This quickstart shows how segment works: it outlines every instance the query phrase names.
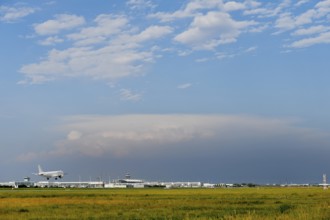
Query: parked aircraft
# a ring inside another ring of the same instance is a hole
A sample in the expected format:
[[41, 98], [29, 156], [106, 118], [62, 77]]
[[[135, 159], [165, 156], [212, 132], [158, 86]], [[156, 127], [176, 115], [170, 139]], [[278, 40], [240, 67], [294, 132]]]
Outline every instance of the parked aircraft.
[[64, 172], [62, 170], [52, 171], [43, 171], [40, 165], [38, 165], [38, 173], [33, 173], [36, 175], [41, 176], [47, 178], [48, 181], [51, 178], [55, 178], [56, 181], [57, 179], [58, 178], [62, 178], [64, 176]]

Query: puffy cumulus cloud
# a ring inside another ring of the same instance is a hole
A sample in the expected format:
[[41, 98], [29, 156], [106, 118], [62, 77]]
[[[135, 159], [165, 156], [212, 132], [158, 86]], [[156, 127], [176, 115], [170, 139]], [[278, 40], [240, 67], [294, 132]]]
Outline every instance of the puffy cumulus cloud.
[[99, 49], [95, 49], [87, 47], [79, 47], [75, 48], [73, 47], [62, 51], [54, 49], [50, 51], [46, 59], [38, 63], [30, 64], [23, 66], [20, 70], [26, 77], [26, 79], [18, 83], [31, 83], [36, 84], [68, 77], [72, 78], [77, 77], [85, 77], [97, 80], [105, 80], [110, 81], [129, 76], [143, 74], [143, 64], [153, 59], [153, 55], [152, 52], [146, 51], [139, 51], [133, 48], [129, 45], [109, 45]]
[[[72, 41], [72, 46], [65, 49], [53, 49], [49, 51], [47, 56], [39, 62], [25, 65], [21, 67], [20, 72], [27, 77], [18, 83], [40, 83], [68, 77], [72, 78], [77, 77], [85, 77], [97, 80], [105, 80], [109, 82], [125, 77], [141, 75], [145, 73], [145, 65], [154, 61], [156, 51], [152, 44], [150, 47], [143, 45], [143, 42], [156, 40], [172, 32], [172, 28], [168, 26], [151, 26], [147, 27], [143, 30], [132, 29], [128, 24], [128, 18], [124, 16], [107, 15], [103, 14], [96, 17], [94, 26], [86, 27], [75, 33], [67, 34], [68, 39]], [[62, 42], [62, 38], [55, 36], [39, 42], [46, 45]], [[59, 31], [59, 29], [51, 29], [51, 28], [42, 33], [50, 33]]]
[[[228, 153], [228, 151], [235, 152], [274, 152], [315, 151], [315, 147], [321, 149], [328, 146], [330, 142], [330, 135], [324, 132], [298, 126], [296, 121], [284, 119], [278, 119], [246, 116], [224, 115], [203, 115], [172, 114], [168, 115], [132, 115], [102, 116], [84, 115], [65, 118], [59, 130], [67, 134], [66, 138], [58, 141], [55, 148], [49, 151], [48, 155], [53, 157], [60, 156], [81, 155], [87, 157], [105, 157], [126, 158], [163, 157], [198, 157], [202, 156], [211, 157]], [[34, 156], [30, 152], [26, 157]]]
[[189, 45], [196, 49], [213, 49], [221, 44], [226, 44], [235, 42], [241, 33], [251, 26], [256, 25], [256, 22], [252, 21], [237, 21], [231, 18], [230, 14], [222, 12], [212, 12], [207, 13], [206, 15], [202, 15], [196, 16], [191, 24], [189, 29], [181, 33], [175, 37], [175, 40], [181, 43]]
[[[236, 42], [246, 33], [256, 34], [272, 28], [276, 34], [283, 34], [288, 31], [290, 39], [285, 42], [287, 46], [292, 48], [305, 47], [328, 42], [328, 18], [330, 14], [330, 5], [328, 0], [305, 4], [313, 7], [289, 7], [297, 4], [287, 0], [276, 3], [272, 2], [261, 2], [252, 0], [236, 1], [208, 0], [190, 0], [179, 9], [173, 12], [157, 12], [149, 15], [148, 26], [144, 24], [138, 25], [131, 25], [135, 15], [128, 16], [123, 14], [101, 14], [96, 16], [91, 23], [85, 21], [84, 17], [67, 14], [60, 14], [51, 19], [39, 24], [35, 24], [34, 28], [37, 34], [38, 44], [54, 46], [44, 57], [34, 63], [23, 65], [19, 71], [26, 77], [18, 83], [42, 83], [58, 79], [85, 77], [95, 80], [104, 80], [109, 83], [125, 77], [144, 75], [147, 66], [151, 64], [165, 52], [164, 48], [171, 48], [181, 56], [193, 55], [196, 50], [208, 50], [214, 52], [210, 60], [218, 58], [234, 57], [234, 53], [223, 50], [219, 52], [219, 46]], [[144, 0], [131, 0], [127, 2], [127, 7], [147, 6], [152, 1]], [[178, 21], [175, 25], [165, 25], [164, 22], [171, 22]], [[299, 6], [307, 1], [298, 1]], [[60, 48], [56, 47], [58, 43], [62, 43]], [[198, 59], [199, 62], [205, 59]], [[66, 30], [64, 35], [62, 30]]]
[[5, 6], [0, 6], [0, 21], [7, 22], [15, 22], [21, 19], [22, 18], [34, 13], [40, 9], [34, 7], [20, 6], [11, 7]]
[[239, 21], [233, 19], [230, 13], [234, 11], [243, 11], [260, 6], [254, 1], [248, 1], [240, 2], [236, 1], [208, 0], [194, 0], [188, 2], [183, 8], [172, 13], [164, 12], [159, 12], [149, 15], [149, 17], [158, 19], [162, 22], [169, 22], [181, 19], [193, 19], [188, 29], [184, 29], [174, 37], [174, 40], [180, 43], [190, 46], [194, 49], [202, 49], [211, 50], [222, 44], [226, 44], [236, 42], [240, 34], [253, 26], [257, 26], [259, 24], [252, 20], [242, 19]]
[[124, 30], [125, 30], [127, 25], [129, 21], [127, 17], [108, 14], [102, 14], [100, 15], [99, 15], [94, 19], [95, 25], [93, 26], [83, 28], [80, 32], [76, 33], [69, 34], [67, 37], [72, 40], [74, 40], [74, 43], [81, 46], [86, 45], [93, 45], [93, 44], [108, 40], [111, 37], [116, 34], [120, 33]]
[[76, 27], [83, 25], [85, 23], [85, 19], [81, 16], [66, 14], [58, 14], [60, 15], [55, 15], [55, 19], [51, 20], [48, 20], [42, 23], [34, 25], [35, 32], [40, 35], [50, 35], [57, 34], [63, 30], [69, 30]]

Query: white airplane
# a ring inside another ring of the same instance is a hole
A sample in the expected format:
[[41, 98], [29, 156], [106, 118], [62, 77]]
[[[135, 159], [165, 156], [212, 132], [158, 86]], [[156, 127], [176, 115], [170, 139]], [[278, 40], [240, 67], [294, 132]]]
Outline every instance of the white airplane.
[[43, 171], [40, 165], [38, 165], [38, 173], [33, 173], [36, 175], [41, 176], [47, 178], [48, 181], [51, 177], [55, 178], [56, 181], [58, 179], [56, 178], [61, 178], [63, 177], [65, 173], [61, 170], [53, 171]]

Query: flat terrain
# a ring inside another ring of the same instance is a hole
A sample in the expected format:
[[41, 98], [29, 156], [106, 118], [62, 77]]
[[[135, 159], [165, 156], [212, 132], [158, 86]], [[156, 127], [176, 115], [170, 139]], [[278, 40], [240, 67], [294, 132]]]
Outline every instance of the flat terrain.
[[330, 191], [312, 187], [300, 188], [274, 188], [263, 187], [259, 188], [230, 188], [208, 189], [92, 189], [0, 189], [0, 219], [122, 219], [224, 219], [228, 220], [237, 219], [280, 219], [330, 219]]

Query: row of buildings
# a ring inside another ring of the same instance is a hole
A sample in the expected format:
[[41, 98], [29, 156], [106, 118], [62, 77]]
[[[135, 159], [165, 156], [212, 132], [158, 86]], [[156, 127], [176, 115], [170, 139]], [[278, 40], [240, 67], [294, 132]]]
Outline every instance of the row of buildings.
[[79, 181], [75, 182], [53, 181], [41, 181], [37, 182], [31, 181], [29, 177], [25, 177], [23, 181], [13, 181], [0, 183], [0, 187], [21, 188], [41, 187], [42, 188], [48, 187], [69, 188], [214, 188], [215, 184], [199, 182], [168, 182], [146, 181], [138, 179], [131, 179], [129, 175], [126, 175], [124, 179], [115, 180], [111, 182], [97, 181]]
[[[226, 187], [254, 187], [258, 185], [248, 183], [238, 184], [226, 184], [224, 183], [218, 184], [199, 182], [168, 182], [150, 181], [146, 181], [139, 179], [132, 179], [128, 173], [125, 178], [107, 182], [103, 181], [79, 181], [75, 182], [53, 181], [41, 181], [37, 182], [31, 181], [29, 177], [25, 177], [23, 181], [13, 181], [0, 183], [0, 187], [17, 188], [24, 188], [39, 187], [44, 188], [48, 187], [65, 188], [203, 188]], [[317, 186], [321, 186], [326, 190], [330, 184], [328, 184], [326, 179], [326, 175], [324, 173], [323, 178], [323, 182], [319, 184], [318, 183], [312, 184], [283, 184], [279, 185], [275, 184], [271, 185], [267, 184], [263, 186], [280, 187], [302, 187]]]

